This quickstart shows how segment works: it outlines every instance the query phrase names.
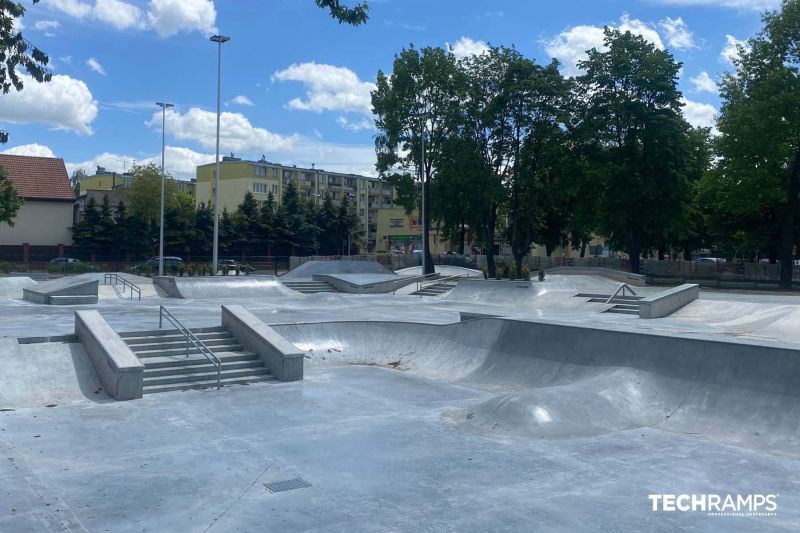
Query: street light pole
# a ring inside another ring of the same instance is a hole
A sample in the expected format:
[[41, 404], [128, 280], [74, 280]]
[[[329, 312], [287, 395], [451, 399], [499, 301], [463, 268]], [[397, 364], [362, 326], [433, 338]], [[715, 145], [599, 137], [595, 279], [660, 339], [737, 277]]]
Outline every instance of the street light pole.
[[422, 275], [428, 274], [427, 270], [427, 247], [426, 216], [426, 184], [425, 161], [425, 130], [424, 115], [421, 133], [421, 171], [420, 171], [422, 187], [422, 261]]
[[219, 194], [220, 172], [220, 116], [221, 111], [220, 107], [221, 81], [221, 54], [222, 44], [230, 40], [229, 36], [215, 35], [209, 39], [218, 44], [218, 61], [217, 84], [217, 111], [216, 134], [216, 172], [214, 180], [214, 211], [212, 269], [213, 275], [217, 275], [218, 270], [219, 224]]
[[169, 103], [158, 102], [156, 103], [162, 110], [162, 150], [161, 173], [160, 215], [159, 251], [159, 276], [164, 276], [164, 214], [165, 192], [165, 123], [166, 109], [174, 107], [174, 105]]

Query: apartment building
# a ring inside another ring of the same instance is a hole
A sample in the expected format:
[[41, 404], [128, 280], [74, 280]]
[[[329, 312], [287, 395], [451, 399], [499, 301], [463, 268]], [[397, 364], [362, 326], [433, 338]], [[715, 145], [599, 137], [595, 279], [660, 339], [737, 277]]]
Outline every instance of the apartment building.
[[[264, 204], [271, 192], [278, 204], [282, 201], [283, 193], [288, 183], [293, 182], [302, 197], [317, 202], [320, 206], [328, 193], [335, 205], [339, 205], [345, 196], [361, 220], [366, 242], [362, 243], [372, 252], [383, 239], [378, 233], [378, 218], [381, 211], [395, 208], [394, 202], [395, 194], [392, 186], [378, 178], [333, 172], [315, 168], [303, 168], [270, 162], [263, 158], [258, 161], [245, 160], [231, 156], [225, 156], [220, 163], [220, 208], [234, 211], [242, 201], [247, 192], [251, 192], [260, 206]], [[213, 204], [216, 169], [215, 163], [197, 166], [195, 203]]]
[[[98, 166], [95, 174], [81, 178], [78, 184], [79, 190], [78, 195], [83, 196], [89, 191], [109, 191], [128, 188], [132, 185], [136, 178], [132, 173], [120, 173], [108, 171], [104, 167]], [[179, 191], [195, 198], [195, 184], [194, 180], [188, 181], [183, 180], [169, 179], [177, 185]]]

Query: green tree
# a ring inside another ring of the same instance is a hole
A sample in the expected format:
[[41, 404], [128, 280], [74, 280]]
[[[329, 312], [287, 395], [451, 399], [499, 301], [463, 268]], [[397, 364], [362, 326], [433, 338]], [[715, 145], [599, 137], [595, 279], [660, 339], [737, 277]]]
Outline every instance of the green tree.
[[22, 206], [23, 200], [18, 196], [12, 182], [8, 179], [4, 169], [0, 166], [0, 224], [5, 223], [10, 227], [14, 227], [14, 220], [20, 207]]
[[188, 194], [179, 192], [171, 196], [165, 207], [165, 220], [164, 243], [165, 255], [172, 255], [186, 258], [191, 256], [193, 246], [197, 239], [196, 212], [194, 198]]
[[[392, 74], [388, 76], [378, 71], [376, 90], [372, 92], [372, 104], [379, 133], [375, 137], [378, 170], [381, 175], [411, 181], [411, 176], [416, 175], [422, 183], [422, 187], [405, 186], [402, 190], [415, 196], [398, 196], [397, 201], [409, 211], [416, 210], [421, 202], [425, 207], [423, 233], [423, 241], [428, 244], [431, 218], [430, 186], [436, 177], [442, 148], [454, 124], [450, 117], [458, 112], [459, 102], [459, 90], [463, 82], [453, 54], [441, 48], [426, 47], [419, 51], [412, 47], [403, 50], [394, 58]], [[423, 264], [424, 273], [433, 273], [433, 262], [430, 253], [430, 245], [425, 245], [426, 252]], [[423, 203], [415, 193], [420, 193], [426, 199]], [[425, 154], [423, 167], [422, 162], [423, 144]]]
[[252, 193], [248, 191], [245, 195], [243, 201], [238, 207], [233, 220], [237, 243], [237, 252], [241, 254], [254, 255], [263, 255], [265, 247], [264, 230], [262, 222], [262, 214]]
[[[134, 178], [131, 187], [125, 191], [125, 201], [131, 216], [141, 224], [142, 238], [151, 243], [150, 250], [153, 255], [157, 254], [160, 221], [161, 191], [161, 169], [152, 162], [147, 165], [135, 167], [132, 171]], [[165, 206], [165, 244], [168, 227], [166, 223], [166, 214], [168, 206], [175, 204], [179, 191], [175, 182], [167, 176], [164, 184]]]
[[351, 206], [347, 195], [345, 195], [340, 203], [336, 218], [336, 224], [339, 243], [342, 243], [342, 255], [355, 255], [359, 253], [360, 249], [359, 243], [364, 234], [361, 230], [361, 220], [355, 212], [355, 209]]
[[339, 246], [340, 240], [338, 234], [338, 215], [334, 205], [330, 194], [328, 193], [323, 201], [322, 207], [319, 211], [317, 225], [320, 229], [319, 240], [319, 253], [323, 255], [334, 255], [339, 253]]
[[[34, 81], [41, 82], [50, 82], [52, 75], [46, 69], [49, 59], [47, 55], [24, 38], [21, 32], [15, 28], [15, 22], [21, 19], [27, 11], [22, 3], [6, 0], [0, 0], [0, 85], [4, 94], [9, 93], [12, 88], [18, 91], [23, 90], [24, 82], [17, 70], [18, 66], [24, 68]], [[0, 143], [7, 143], [9, 134], [0, 131]], [[40, 0], [33, 0], [32, 4], [36, 4]], [[8, 209], [4, 205], [0, 210]]]
[[70, 184], [76, 197], [80, 194], [80, 184], [81, 180], [87, 177], [86, 172], [82, 169], [76, 169], [73, 173], [70, 179]]
[[276, 220], [276, 209], [274, 195], [269, 191], [266, 202], [261, 206], [260, 217], [260, 225], [262, 234], [260, 239], [268, 256], [273, 255], [273, 247], [276, 245], [281, 228], [277, 227]]
[[586, 61], [578, 64], [586, 73], [578, 78], [575, 101], [579, 104], [574, 121], [574, 131], [583, 156], [588, 162], [586, 174], [598, 196], [598, 225], [600, 232], [609, 238], [612, 244], [625, 249], [630, 256], [631, 272], [639, 273], [641, 253], [649, 247], [663, 243], [671, 225], [686, 218], [683, 214], [688, 205], [689, 186], [686, 177], [686, 152], [689, 126], [681, 115], [681, 94], [677, 88], [677, 79], [681, 66], [668, 52], [660, 50], [640, 36], [605, 28], [605, 51], [590, 50]]
[[102, 216], [94, 197], [90, 197], [86, 203], [84, 209], [83, 218], [72, 228], [73, 232], [73, 240], [75, 244], [81, 247], [82, 251], [89, 255], [95, 254], [102, 249], [100, 240], [98, 239], [103, 233], [104, 229]]
[[792, 289], [793, 247], [796, 241], [800, 187], [800, 57], [800, 0], [784, 0], [781, 10], [763, 15], [763, 28], [748, 44], [748, 48], [739, 47], [739, 59], [735, 60], [736, 73], [724, 76], [721, 87], [722, 104], [718, 121], [719, 137], [716, 142], [720, 157], [714, 177], [726, 194], [717, 197], [719, 209], [739, 222], [737, 234], [753, 244], [761, 243], [774, 249], [771, 258], [777, 255], [781, 263], [780, 286], [784, 289]]
[[358, 3], [351, 8], [341, 2], [341, 0], [314, 0], [319, 8], [327, 9], [333, 18], [339, 22], [356, 26], [366, 23], [368, 19], [368, 12], [369, 8], [367, 2], [362, 2]]

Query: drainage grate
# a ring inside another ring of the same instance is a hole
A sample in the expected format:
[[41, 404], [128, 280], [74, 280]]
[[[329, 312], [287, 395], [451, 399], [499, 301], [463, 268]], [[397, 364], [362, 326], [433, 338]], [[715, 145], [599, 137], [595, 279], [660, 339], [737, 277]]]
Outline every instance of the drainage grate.
[[301, 478], [295, 478], [295, 479], [265, 483], [264, 485], [269, 491], [273, 493], [286, 491], [309, 487], [312, 485]]

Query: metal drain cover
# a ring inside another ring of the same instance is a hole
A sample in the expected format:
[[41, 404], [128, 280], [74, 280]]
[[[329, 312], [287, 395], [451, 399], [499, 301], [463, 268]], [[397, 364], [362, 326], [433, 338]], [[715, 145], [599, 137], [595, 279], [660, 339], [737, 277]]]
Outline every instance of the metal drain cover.
[[273, 493], [286, 491], [310, 487], [311, 484], [300, 478], [295, 478], [295, 479], [265, 483], [264, 485], [269, 491]]

